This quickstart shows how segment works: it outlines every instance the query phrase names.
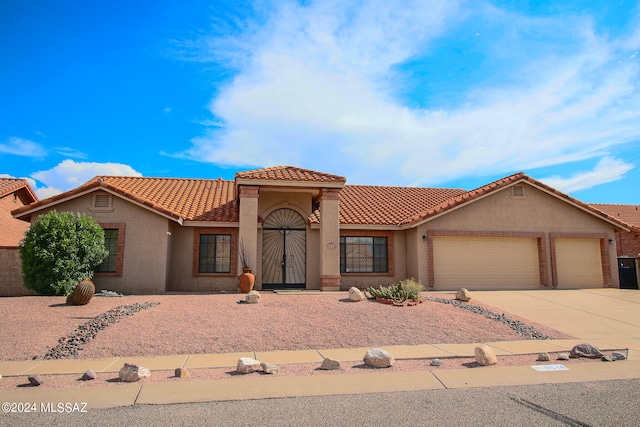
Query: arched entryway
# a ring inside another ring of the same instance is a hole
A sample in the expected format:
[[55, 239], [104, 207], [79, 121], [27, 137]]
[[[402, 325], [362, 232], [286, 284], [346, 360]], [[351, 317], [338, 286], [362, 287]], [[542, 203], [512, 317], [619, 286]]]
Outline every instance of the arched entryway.
[[293, 210], [287, 208], [283, 208], [274, 211], [268, 215], [263, 224], [262, 265], [262, 289], [305, 288], [306, 282], [306, 222], [300, 214]]

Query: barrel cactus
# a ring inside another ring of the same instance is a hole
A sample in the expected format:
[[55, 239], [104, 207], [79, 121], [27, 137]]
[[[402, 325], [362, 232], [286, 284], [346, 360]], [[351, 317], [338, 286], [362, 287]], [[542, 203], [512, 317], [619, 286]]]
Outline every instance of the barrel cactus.
[[92, 281], [88, 280], [83, 280], [78, 284], [70, 295], [67, 299], [67, 303], [70, 303], [74, 305], [86, 305], [90, 301], [93, 296], [95, 292], [95, 287]]

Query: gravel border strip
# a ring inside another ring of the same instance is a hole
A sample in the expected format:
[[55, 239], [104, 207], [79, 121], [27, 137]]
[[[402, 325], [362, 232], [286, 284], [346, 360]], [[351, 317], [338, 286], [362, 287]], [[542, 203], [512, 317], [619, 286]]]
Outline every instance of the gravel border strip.
[[552, 339], [544, 333], [531, 326], [525, 324], [517, 320], [514, 320], [503, 314], [498, 314], [479, 306], [474, 305], [455, 299], [447, 299], [427, 296], [425, 299], [435, 302], [448, 304], [482, 315], [487, 318], [497, 321], [506, 325], [526, 339], [537, 340], [548, 340]]
[[[95, 317], [91, 320], [78, 326], [68, 337], [63, 337], [58, 340], [59, 344], [48, 351], [42, 358], [46, 360], [76, 357], [83, 348], [83, 344], [90, 340], [94, 339], [99, 331], [127, 316], [131, 316], [142, 310], [154, 307], [160, 303], [145, 302], [119, 306], [114, 308]], [[38, 359], [38, 356], [33, 356], [33, 360]]]

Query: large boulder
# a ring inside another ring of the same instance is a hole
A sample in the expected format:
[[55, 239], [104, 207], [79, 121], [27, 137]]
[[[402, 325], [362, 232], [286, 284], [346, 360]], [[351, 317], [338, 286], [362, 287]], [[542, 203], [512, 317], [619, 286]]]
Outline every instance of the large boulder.
[[279, 372], [279, 368], [277, 365], [273, 364], [266, 363], [262, 362], [261, 365], [262, 371], [267, 374], [274, 374]]
[[497, 358], [494, 351], [488, 346], [484, 344], [480, 344], [482, 345], [477, 346], [474, 351], [476, 362], [483, 366], [493, 365], [497, 363]]
[[134, 364], [125, 363], [123, 367], [119, 372], [119, 380], [126, 382], [135, 382], [141, 379], [146, 378], [151, 376], [151, 372], [148, 368]]
[[350, 301], [358, 302], [363, 300], [366, 298], [365, 297], [361, 290], [355, 287], [351, 287], [348, 292]]
[[577, 358], [582, 357], [595, 359], [602, 358], [604, 355], [598, 348], [590, 344], [586, 343], [582, 343], [577, 345], [573, 347], [570, 353], [570, 358]]
[[388, 352], [382, 349], [378, 348], [370, 348], [366, 353], [363, 359], [364, 363], [368, 366], [378, 368], [384, 368], [391, 367], [394, 363], [394, 359], [392, 355]]
[[260, 361], [247, 357], [243, 357], [238, 360], [236, 370], [239, 373], [246, 374], [258, 371], [262, 368]]

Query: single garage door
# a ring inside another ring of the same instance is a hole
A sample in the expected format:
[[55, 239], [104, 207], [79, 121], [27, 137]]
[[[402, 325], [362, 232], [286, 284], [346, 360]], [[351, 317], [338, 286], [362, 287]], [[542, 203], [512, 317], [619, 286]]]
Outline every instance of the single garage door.
[[533, 289], [538, 288], [540, 283], [539, 272], [537, 239], [533, 238], [443, 237], [434, 237], [433, 242], [435, 290], [451, 290], [463, 287], [476, 290], [485, 289]]
[[555, 243], [556, 261], [558, 288], [586, 288], [603, 287], [603, 282], [602, 265], [599, 239], [582, 239], [556, 238]]

